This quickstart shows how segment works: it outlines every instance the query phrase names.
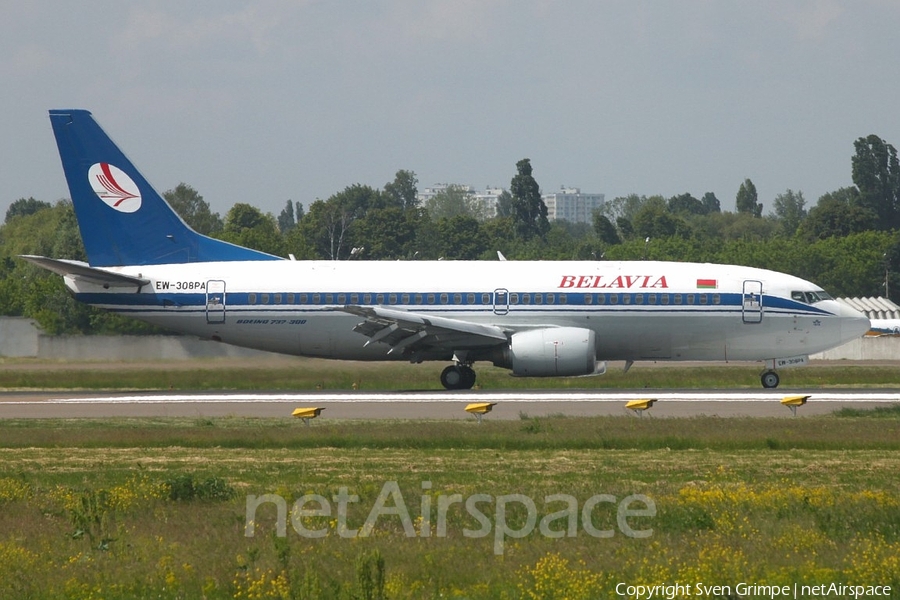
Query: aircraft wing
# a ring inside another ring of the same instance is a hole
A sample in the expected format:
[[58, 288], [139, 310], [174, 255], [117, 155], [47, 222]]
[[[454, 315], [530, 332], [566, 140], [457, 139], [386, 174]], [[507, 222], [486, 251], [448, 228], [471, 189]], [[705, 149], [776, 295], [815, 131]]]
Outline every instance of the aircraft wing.
[[57, 274], [79, 281], [84, 281], [106, 287], [136, 287], [138, 292], [141, 287], [150, 282], [146, 279], [115, 273], [92, 267], [85, 263], [79, 261], [63, 260], [31, 255], [20, 255], [21, 258]]
[[375, 342], [382, 343], [390, 347], [387, 353], [438, 350], [451, 351], [493, 347], [507, 342], [509, 336], [499, 327], [432, 315], [426, 315], [384, 307], [367, 307], [348, 305], [337, 309], [366, 319], [355, 326], [353, 330], [368, 337], [367, 345]]

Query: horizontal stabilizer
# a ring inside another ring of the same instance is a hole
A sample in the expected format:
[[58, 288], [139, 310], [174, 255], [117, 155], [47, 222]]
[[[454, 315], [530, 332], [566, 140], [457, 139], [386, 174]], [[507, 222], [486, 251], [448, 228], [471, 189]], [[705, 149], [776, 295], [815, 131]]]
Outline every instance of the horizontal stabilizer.
[[135, 287], [139, 290], [143, 286], [148, 284], [150, 280], [111, 272], [102, 269], [91, 267], [87, 264], [79, 261], [63, 260], [31, 255], [20, 255], [20, 258], [59, 275], [79, 281], [83, 281], [106, 287]]

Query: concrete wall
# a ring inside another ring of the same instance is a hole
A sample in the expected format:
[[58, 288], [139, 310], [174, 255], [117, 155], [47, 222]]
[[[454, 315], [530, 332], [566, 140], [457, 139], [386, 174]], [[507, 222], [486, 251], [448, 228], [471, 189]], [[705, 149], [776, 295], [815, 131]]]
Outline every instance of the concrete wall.
[[0, 317], [0, 356], [11, 357], [35, 357], [39, 355], [38, 342], [40, 331], [30, 319], [13, 317]]
[[173, 360], [195, 358], [278, 356], [271, 353], [257, 351], [187, 336], [52, 336], [44, 334], [30, 319], [10, 317], [0, 317], [0, 357], [31, 357], [62, 360]]
[[876, 360], [883, 361], [900, 360], [900, 336], [866, 336], [851, 341], [843, 345], [822, 353], [815, 354], [809, 357], [813, 360]]
[[[43, 334], [30, 319], [11, 317], [0, 317], [0, 357], [32, 357], [65, 360], [170, 360], [213, 357], [253, 357], [276, 356], [272, 354], [185, 336], [51, 336]], [[829, 351], [811, 356], [813, 360], [900, 360], [900, 336], [862, 337]]]

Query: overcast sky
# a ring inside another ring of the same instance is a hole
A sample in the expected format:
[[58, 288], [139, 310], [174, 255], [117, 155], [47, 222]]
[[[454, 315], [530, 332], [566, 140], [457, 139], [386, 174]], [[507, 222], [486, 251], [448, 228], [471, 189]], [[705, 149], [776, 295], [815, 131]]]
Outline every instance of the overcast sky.
[[381, 188], [400, 168], [416, 172], [420, 190], [437, 182], [508, 187], [518, 160], [528, 156], [544, 193], [565, 185], [615, 196], [714, 192], [730, 211], [742, 180], [752, 178], [768, 213], [773, 197], [789, 188], [802, 191], [810, 206], [824, 193], [852, 184], [850, 163], [854, 139], [873, 133], [900, 147], [900, 1], [880, 1], [542, 1], [538, 0], [161, 2], [0, 0], [0, 133], [0, 217], [16, 198], [32, 196], [49, 202], [69, 196], [46, 113], [51, 108], [88, 108], [160, 193], [188, 182], [223, 216], [236, 202], [246, 202], [278, 215], [288, 198], [308, 205], [358, 182]]

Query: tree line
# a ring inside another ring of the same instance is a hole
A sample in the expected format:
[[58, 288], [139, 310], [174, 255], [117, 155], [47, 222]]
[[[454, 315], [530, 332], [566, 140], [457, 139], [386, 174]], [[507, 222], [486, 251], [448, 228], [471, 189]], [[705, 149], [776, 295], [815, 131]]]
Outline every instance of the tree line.
[[[193, 187], [182, 183], [162, 195], [191, 227], [200, 233], [280, 256], [304, 259], [347, 260], [496, 260], [498, 251], [511, 260], [655, 260], [727, 263], [772, 269], [812, 280], [836, 296], [900, 295], [900, 168], [895, 147], [872, 134], [855, 142], [850, 168], [854, 185], [824, 194], [809, 210], [802, 192], [789, 189], [775, 197], [766, 215], [752, 180], [741, 182], [735, 197], [736, 212], [723, 211], [716, 194], [708, 192], [697, 198], [689, 192], [671, 197], [631, 195], [612, 199], [594, 214], [591, 225], [549, 220], [529, 158], [518, 162], [508, 190], [499, 197], [495, 212], [478, 203], [460, 186], [448, 186], [424, 203], [419, 203], [416, 173], [402, 169], [380, 189], [355, 183], [325, 200], [317, 199], [306, 207], [289, 199], [277, 217], [248, 203], [236, 203], [222, 219]], [[12, 203], [0, 228], [0, 314], [33, 318], [49, 333], [136, 333], [156, 331], [141, 323], [73, 302], [59, 278], [15, 258], [19, 253], [86, 260], [71, 201], [50, 203], [24, 197]]]

